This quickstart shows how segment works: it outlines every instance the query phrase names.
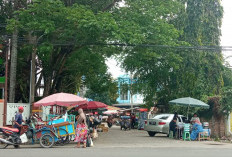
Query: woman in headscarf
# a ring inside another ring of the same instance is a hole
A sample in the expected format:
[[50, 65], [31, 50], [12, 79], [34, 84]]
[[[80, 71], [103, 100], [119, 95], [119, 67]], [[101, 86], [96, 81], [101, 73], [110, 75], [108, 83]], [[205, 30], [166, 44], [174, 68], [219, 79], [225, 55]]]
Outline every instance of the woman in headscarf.
[[198, 136], [199, 132], [203, 132], [203, 128], [201, 123], [200, 123], [199, 119], [195, 119], [197, 120], [194, 120], [194, 123], [192, 127], [192, 131], [190, 136], [191, 140], [196, 140]]
[[86, 121], [86, 117], [83, 111], [83, 109], [79, 109], [78, 111], [79, 115], [77, 119], [77, 123], [76, 132], [75, 140], [73, 141], [77, 142], [77, 146], [75, 147], [80, 148], [80, 144], [83, 143], [83, 148], [86, 148], [87, 134], [88, 129], [87, 126]]

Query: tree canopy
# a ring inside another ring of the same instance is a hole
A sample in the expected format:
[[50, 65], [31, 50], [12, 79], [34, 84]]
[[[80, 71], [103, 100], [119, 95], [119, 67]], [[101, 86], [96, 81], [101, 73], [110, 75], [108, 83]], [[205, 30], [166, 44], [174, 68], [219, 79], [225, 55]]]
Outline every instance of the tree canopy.
[[[32, 51], [36, 50], [36, 65], [37, 69], [36, 78], [36, 86], [37, 90], [44, 83], [44, 96], [57, 92], [78, 92], [82, 86], [88, 87], [87, 96], [106, 103], [115, 103], [117, 95], [117, 85], [108, 73], [105, 62], [106, 58], [116, 54], [121, 56], [119, 60], [126, 71], [131, 73], [136, 80], [136, 92], [139, 92], [145, 96], [144, 100], [148, 107], [157, 104], [163, 104], [168, 110], [168, 101], [175, 98], [189, 96], [203, 100], [206, 96], [218, 95], [222, 94], [225, 86], [230, 86], [230, 81], [227, 76], [231, 75], [231, 71], [225, 68], [223, 61], [221, 50], [214, 46], [220, 46], [221, 24], [223, 13], [223, 9], [219, 0], [167, 0], [163, 1], [157, 0], [91, 0], [87, 1], [83, 0], [33, 0], [31, 4], [27, 4], [17, 11], [0, 19], [2, 21], [8, 21], [8, 30], [13, 31], [16, 27], [19, 31], [19, 52], [17, 72], [18, 77], [17, 82], [17, 100], [27, 101], [28, 97], [30, 66], [29, 62]], [[6, 4], [1, 10], [1, 14], [5, 14]], [[213, 48], [209, 50], [200, 48], [203, 46]]]

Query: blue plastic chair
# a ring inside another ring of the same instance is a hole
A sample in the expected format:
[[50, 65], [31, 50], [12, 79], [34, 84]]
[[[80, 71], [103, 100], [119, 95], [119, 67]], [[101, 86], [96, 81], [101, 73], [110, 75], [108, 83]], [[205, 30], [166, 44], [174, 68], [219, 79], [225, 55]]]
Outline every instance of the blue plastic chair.
[[169, 136], [167, 137], [171, 138], [175, 138], [173, 136], [173, 131], [170, 130], [169, 132]]
[[183, 141], [187, 140], [191, 141], [190, 136], [190, 124], [184, 124], [183, 140], [185, 140]]

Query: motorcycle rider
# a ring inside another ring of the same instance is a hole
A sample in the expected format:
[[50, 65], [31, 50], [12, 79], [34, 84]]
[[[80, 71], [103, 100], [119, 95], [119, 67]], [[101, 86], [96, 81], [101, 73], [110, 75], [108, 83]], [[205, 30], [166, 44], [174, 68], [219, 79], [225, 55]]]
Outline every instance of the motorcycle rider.
[[19, 106], [21, 107], [18, 107], [18, 111], [15, 116], [15, 122], [14, 120], [15, 125], [14, 123], [14, 128], [16, 128], [20, 131], [18, 133], [20, 136], [22, 126], [22, 122], [24, 122], [22, 114], [24, 110], [23, 106]]

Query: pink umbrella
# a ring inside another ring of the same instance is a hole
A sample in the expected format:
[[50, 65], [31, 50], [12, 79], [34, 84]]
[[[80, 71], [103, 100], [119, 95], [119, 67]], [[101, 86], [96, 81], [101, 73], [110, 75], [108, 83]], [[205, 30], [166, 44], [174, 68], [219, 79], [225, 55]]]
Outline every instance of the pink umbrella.
[[35, 103], [34, 102], [34, 106], [50, 106], [54, 105], [63, 106], [69, 106], [82, 105], [87, 103], [88, 102], [84, 99], [78, 96], [73, 94], [63, 93], [57, 93], [46, 97]]
[[82, 107], [79, 107], [86, 110], [87, 109], [94, 109], [92, 110], [96, 109], [101, 108], [106, 108], [107, 106], [107, 105], [101, 102], [95, 101], [90, 101], [87, 103], [88, 104]]

